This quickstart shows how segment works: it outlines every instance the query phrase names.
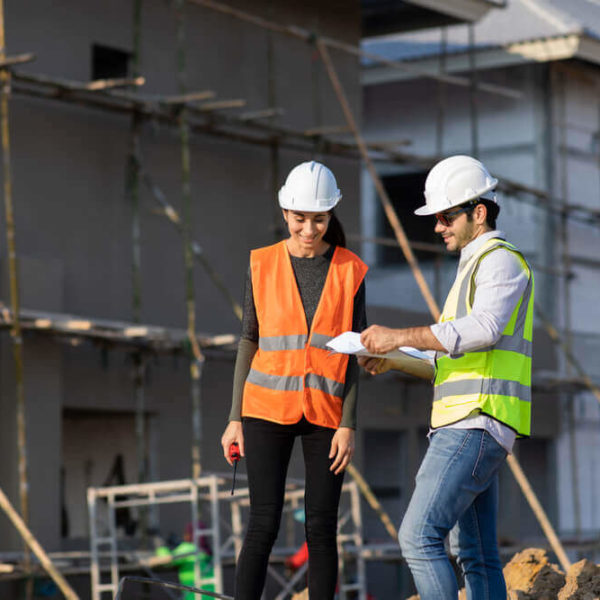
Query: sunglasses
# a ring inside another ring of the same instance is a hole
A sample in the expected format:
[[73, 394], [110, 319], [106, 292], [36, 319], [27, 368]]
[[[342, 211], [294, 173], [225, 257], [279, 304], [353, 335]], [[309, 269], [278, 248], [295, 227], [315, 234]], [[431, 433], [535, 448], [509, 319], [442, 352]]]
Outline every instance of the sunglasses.
[[463, 207], [458, 209], [435, 214], [435, 219], [440, 222], [443, 226], [447, 227], [451, 225], [458, 216], [463, 213], [468, 213], [473, 211], [477, 203], [469, 203]]

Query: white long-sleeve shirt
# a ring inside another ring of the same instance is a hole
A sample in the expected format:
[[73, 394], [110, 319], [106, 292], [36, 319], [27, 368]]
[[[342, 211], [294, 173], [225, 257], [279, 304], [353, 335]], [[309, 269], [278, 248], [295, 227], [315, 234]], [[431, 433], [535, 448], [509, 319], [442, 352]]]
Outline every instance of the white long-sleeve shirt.
[[[499, 339], [528, 283], [528, 276], [517, 257], [511, 252], [500, 249], [486, 255], [480, 262], [475, 278], [476, 287], [472, 309], [469, 315], [454, 320], [432, 325], [430, 330], [451, 356], [457, 355], [495, 344]], [[487, 430], [510, 454], [516, 437], [515, 431], [488, 416], [475, 413], [456, 423], [446, 426], [450, 428], [467, 429], [476, 428]], [[478, 249], [491, 238], [505, 239], [505, 234], [495, 229], [478, 237], [462, 248], [458, 269], [458, 273]]]

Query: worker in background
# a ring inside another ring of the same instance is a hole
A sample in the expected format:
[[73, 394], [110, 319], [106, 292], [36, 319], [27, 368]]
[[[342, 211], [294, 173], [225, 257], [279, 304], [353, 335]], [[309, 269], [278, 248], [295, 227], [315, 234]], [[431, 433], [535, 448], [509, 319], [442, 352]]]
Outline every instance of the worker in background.
[[283, 504], [286, 474], [295, 438], [301, 436], [305, 467], [305, 530], [309, 553], [308, 585], [311, 600], [332, 600], [336, 584], [338, 563], [336, 541], [337, 515], [344, 471], [353, 454], [358, 374], [357, 362], [346, 355], [330, 353], [324, 343], [347, 330], [362, 331], [366, 325], [364, 279], [368, 267], [346, 247], [343, 229], [333, 210], [342, 197], [334, 176], [326, 166], [314, 161], [300, 164], [291, 171], [279, 193], [279, 201], [289, 236], [279, 243], [252, 251], [246, 285], [242, 331], [234, 373], [233, 398], [229, 421], [221, 440], [225, 457], [231, 465], [229, 449], [233, 441], [238, 443], [241, 456], [246, 457], [250, 499], [250, 515], [247, 531], [237, 566], [235, 588], [235, 600], [259, 600], [264, 586], [270, 552], [278, 532]]
[[[192, 523], [187, 523], [184, 534], [184, 541], [171, 548], [167, 545], [162, 545], [156, 549], [156, 557], [170, 557], [169, 565], [174, 565], [177, 569], [179, 582], [183, 585], [194, 587], [200, 587], [208, 591], [215, 591], [214, 584], [203, 584], [195, 578], [195, 565], [199, 563], [201, 579], [213, 578], [212, 552], [205, 538], [201, 535], [199, 545], [193, 542], [194, 532]], [[183, 592], [182, 596], [183, 600], [194, 600], [200, 597], [193, 592]], [[200, 524], [198, 528], [202, 529], [204, 525]]]
[[[498, 497], [498, 472], [517, 437], [529, 436], [531, 407], [531, 363], [534, 284], [531, 269], [521, 253], [495, 228], [499, 208], [494, 190], [497, 183], [482, 163], [468, 156], [453, 156], [438, 163], [429, 173], [425, 185], [426, 204], [415, 211], [419, 215], [435, 215], [435, 232], [441, 235], [448, 250], [461, 252], [457, 275], [447, 298], [439, 322], [430, 326], [396, 329], [373, 325], [362, 333], [361, 340], [369, 351], [380, 354], [405, 345], [437, 352], [429, 446], [416, 477], [416, 486], [399, 531], [399, 539], [403, 555], [411, 570], [421, 600], [457, 599], [457, 580], [444, 548], [444, 540], [450, 531], [451, 548], [464, 574], [467, 598], [471, 600], [506, 600], [506, 589], [499, 557], [496, 529]], [[394, 366], [386, 359], [361, 359], [360, 363], [374, 375]]]

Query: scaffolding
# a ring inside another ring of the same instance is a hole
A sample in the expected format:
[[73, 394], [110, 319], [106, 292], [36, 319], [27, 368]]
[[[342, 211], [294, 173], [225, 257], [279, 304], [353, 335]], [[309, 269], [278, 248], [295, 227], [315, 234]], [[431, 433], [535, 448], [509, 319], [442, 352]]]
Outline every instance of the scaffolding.
[[[147, 506], [179, 496], [198, 510], [199, 503], [210, 497], [211, 528], [193, 535], [208, 535], [219, 540], [218, 518], [221, 479], [213, 474], [202, 478], [200, 385], [205, 348], [232, 348], [236, 338], [230, 335], [210, 336], [197, 333], [195, 322], [194, 260], [199, 262], [239, 319], [241, 309], [192, 236], [190, 193], [190, 136], [202, 134], [269, 148], [273, 188], [277, 186], [279, 150], [285, 148], [307, 153], [318, 152], [365, 162], [397, 239], [372, 241], [400, 245], [432, 315], [437, 317], [439, 310], [412, 249], [419, 249], [437, 253], [441, 249], [409, 240], [387, 194], [376, 166], [378, 161], [429, 168], [439, 158], [418, 156], [397, 149], [403, 142], [388, 144], [364, 140], [336, 70], [330, 50], [342, 52], [436, 80], [440, 87], [437, 148], [441, 148], [444, 122], [445, 87], [452, 84], [470, 89], [471, 138], [474, 155], [478, 152], [478, 119], [477, 94], [484, 93], [513, 98], [521, 97], [517, 90], [480, 81], [474, 54], [474, 31], [470, 28], [470, 77], [462, 77], [446, 74], [442, 57], [440, 74], [421, 72], [401, 61], [392, 61], [331, 38], [319, 36], [303, 28], [278, 24], [212, 0], [178, 0], [175, 7], [178, 26], [178, 95], [144, 95], [140, 90], [144, 83], [139, 52], [141, 0], [134, 0], [134, 68], [131, 78], [86, 82], [76, 82], [50, 76], [21, 72], [16, 67], [35, 58], [30, 54], [6, 57], [3, 20], [0, 58], [2, 131], [7, 239], [10, 247], [11, 307], [0, 306], [0, 328], [11, 328], [16, 369], [19, 443], [21, 511], [25, 524], [28, 516], [22, 350], [22, 331], [30, 331], [78, 341], [85, 339], [122, 347], [134, 356], [134, 393], [136, 400], [139, 483], [129, 488], [90, 488], [90, 518], [94, 512], [92, 552], [92, 584], [99, 593], [116, 591], [113, 564], [117, 564], [116, 533], [109, 518], [109, 535], [98, 535], [97, 499], [106, 498], [110, 515], [121, 506]], [[133, 207], [132, 232], [132, 322], [115, 322], [84, 317], [24, 310], [19, 305], [14, 223], [12, 216], [12, 203], [8, 103], [10, 93], [131, 116], [126, 195]], [[245, 107], [245, 99], [218, 99], [212, 90], [189, 91], [185, 84], [184, 26], [186, 5], [197, 5], [277, 34], [300, 39], [316, 49], [337, 97], [346, 122], [344, 126], [319, 126], [299, 131], [269, 121], [285, 111], [276, 105], [271, 81], [268, 107], [240, 113], [227, 112]], [[145, 484], [147, 451], [144, 445], [144, 357], [148, 353], [179, 353], [189, 357], [193, 431], [192, 478], [178, 491], [159, 490], [161, 484]], [[141, 184], [147, 186], [163, 217], [169, 220], [181, 234], [186, 277], [187, 330], [161, 328], [141, 323], [140, 250], [139, 200]], [[184, 213], [180, 216], [146, 170], [140, 148], [140, 129], [148, 119], [178, 131], [181, 151], [181, 179]], [[600, 224], [600, 210], [568, 202], [566, 189], [559, 195], [504, 179], [501, 190], [520, 201], [537, 204], [566, 223], [571, 220]], [[340, 533], [341, 557], [355, 556], [354, 572], [360, 587], [342, 587], [343, 593], [357, 591], [364, 598], [364, 558], [377, 556], [377, 550], [362, 551], [360, 513], [353, 510], [344, 523], [354, 527], [349, 533]], [[565, 341], [537, 306], [535, 311], [577, 378], [578, 389], [590, 390], [600, 402], [600, 390], [575, 357], [570, 346], [568, 320]], [[566, 567], [570, 562], [514, 457], [508, 462], [561, 563]], [[229, 503], [238, 516], [232, 519], [234, 545], [239, 549], [241, 530], [241, 512], [245, 500], [236, 498]], [[109, 583], [101, 583], [101, 546], [107, 544], [111, 579]], [[575, 380], [569, 375], [553, 382], [555, 387], [571, 387]], [[567, 278], [571, 268], [566, 252], [559, 276]], [[359, 485], [355, 482], [345, 486], [354, 503]], [[291, 490], [286, 496], [292, 504], [299, 501]], [[135, 499], [117, 500], [122, 495], [141, 494]], [[25, 557], [26, 573], [32, 569], [27, 550]], [[221, 570], [214, 583], [222, 590]], [[281, 590], [289, 591], [294, 585], [286, 581]]]
[[[195, 564], [195, 583], [200, 589], [212, 584], [216, 593], [223, 593], [223, 569], [232, 565], [241, 550], [247, 511], [250, 503], [248, 488], [238, 489], [235, 495], [231, 495], [231, 480], [221, 475], [212, 474], [196, 479], [94, 488], [88, 488], [88, 508], [90, 527], [92, 600], [103, 600], [108, 594], [111, 599], [116, 595], [124, 567], [130, 569], [148, 569], [161, 565], [168, 566], [171, 557], [154, 557], [149, 553], [119, 547], [116, 513], [122, 508], [154, 509], [167, 504], [188, 504], [193, 543], [199, 548], [201, 538], [205, 538], [212, 549], [213, 576], [201, 573], [199, 560]], [[348, 597], [366, 600], [366, 583], [360, 493], [356, 481], [343, 484], [338, 519], [338, 550], [340, 565], [340, 597], [344, 600]], [[292, 577], [287, 578], [281, 571], [283, 560], [302, 544], [299, 528], [293, 525], [299, 511], [304, 512], [304, 484], [300, 481], [287, 481], [283, 512], [286, 523], [283, 543], [275, 544], [267, 573], [278, 590], [275, 600], [283, 600], [293, 594], [306, 575], [308, 563], [299, 567]], [[154, 528], [160, 529], [160, 518], [156, 516], [153, 523]], [[205, 520], [200, 524], [200, 513]]]
[[[116, 514], [119, 509], [128, 508], [145, 508], [175, 503], [189, 503], [189, 521], [192, 525], [192, 543], [200, 548], [200, 538], [204, 537], [208, 539], [212, 549], [213, 575], [207, 576], [201, 573], [199, 560], [195, 562], [195, 581], [199, 586], [212, 585], [217, 593], [223, 593], [222, 550], [220, 534], [220, 516], [219, 487], [224, 481], [213, 474], [202, 478], [185, 480], [94, 488], [89, 488], [87, 494], [90, 530], [92, 600], [101, 600], [110, 594], [110, 598], [114, 598], [117, 592], [120, 579], [119, 558], [119, 544]], [[199, 527], [199, 513], [209, 516], [207, 524]], [[104, 501], [106, 510], [103, 515], [102, 506]], [[102, 577], [108, 572], [108, 580]]]

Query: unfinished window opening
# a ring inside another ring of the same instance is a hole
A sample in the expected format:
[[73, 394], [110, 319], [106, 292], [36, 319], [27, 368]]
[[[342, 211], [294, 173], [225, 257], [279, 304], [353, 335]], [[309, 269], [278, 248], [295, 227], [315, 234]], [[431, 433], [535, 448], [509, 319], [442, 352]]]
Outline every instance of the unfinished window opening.
[[[62, 428], [62, 511], [61, 529], [64, 538], [85, 538], [89, 535], [86, 493], [89, 486], [96, 486], [120, 485], [137, 482], [137, 442], [135, 434], [135, 414], [131, 412], [67, 409], [63, 411]], [[135, 534], [139, 516], [136, 509], [120, 509], [117, 513], [117, 526], [121, 534], [131, 536]], [[147, 434], [146, 447], [150, 448], [150, 440], [152, 423], [151, 416], [147, 414]], [[149, 454], [148, 459], [152, 464], [156, 458]]]
[[[434, 222], [433, 217], [424, 217], [415, 215], [414, 210], [425, 203], [423, 192], [427, 171], [416, 172], [390, 175], [382, 177], [382, 181], [410, 242], [422, 242], [432, 244], [439, 243], [438, 237], [434, 231]], [[377, 264], [381, 266], [395, 266], [407, 263], [400, 247], [395, 247], [379, 245], [377, 251]], [[380, 207], [377, 226], [377, 237], [395, 239], [395, 235], [382, 208]], [[435, 254], [426, 250], [412, 249], [420, 262], [433, 261]]]
[[92, 44], [92, 73], [91, 80], [105, 79], [126, 78], [129, 74], [129, 63], [132, 53], [100, 44]]

